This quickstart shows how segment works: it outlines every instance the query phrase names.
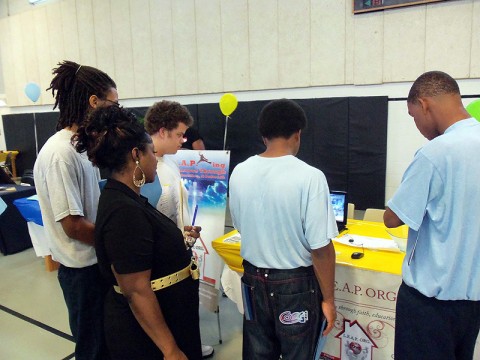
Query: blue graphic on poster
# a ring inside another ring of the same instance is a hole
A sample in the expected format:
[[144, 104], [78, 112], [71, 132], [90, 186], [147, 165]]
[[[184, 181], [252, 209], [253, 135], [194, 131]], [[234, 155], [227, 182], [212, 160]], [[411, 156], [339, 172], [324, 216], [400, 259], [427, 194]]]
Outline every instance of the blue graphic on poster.
[[193, 248], [200, 269], [202, 282], [209, 284], [218, 289], [223, 262], [211, 246], [211, 242], [224, 234], [225, 214], [227, 202], [228, 182], [230, 152], [221, 150], [182, 150], [171, 156], [179, 167], [184, 184], [188, 192], [188, 201], [192, 225], [202, 226], [201, 237], [197, 241]]

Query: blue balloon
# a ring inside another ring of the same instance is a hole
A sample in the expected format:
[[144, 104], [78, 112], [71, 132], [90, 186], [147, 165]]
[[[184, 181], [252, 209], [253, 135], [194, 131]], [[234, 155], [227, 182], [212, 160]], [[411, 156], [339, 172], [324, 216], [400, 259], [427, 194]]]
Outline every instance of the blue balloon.
[[25, 93], [28, 98], [32, 101], [35, 102], [39, 99], [41, 91], [39, 85], [33, 82], [29, 82], [25, 87]]

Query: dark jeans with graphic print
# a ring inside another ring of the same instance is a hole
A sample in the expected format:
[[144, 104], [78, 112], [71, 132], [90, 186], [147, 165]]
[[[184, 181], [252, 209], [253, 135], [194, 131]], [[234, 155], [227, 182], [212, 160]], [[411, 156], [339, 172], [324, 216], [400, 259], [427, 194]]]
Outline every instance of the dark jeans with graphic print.
[[312, 359], [318, 338], [323, 317], [321, 309], [322, 295], [312, 267], [306, 267], [284, 270], [258, 268], [244, 260], [244, 274], [242, 278], [242, 293], [244, 308], [243, 335], [243, 360], [263, 359], [268, 360], [278, 360], [281, 354], [283, 360], [293, 360]]

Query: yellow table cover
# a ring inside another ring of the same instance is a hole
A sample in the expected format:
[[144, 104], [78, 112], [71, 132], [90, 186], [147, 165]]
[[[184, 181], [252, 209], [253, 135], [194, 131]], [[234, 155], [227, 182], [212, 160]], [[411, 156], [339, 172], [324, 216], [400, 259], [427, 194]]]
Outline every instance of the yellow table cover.
[[[361, 248], [345, 245], [333, 240], [336, 253], [336, 260], [337, 264], [375, 271], [383, 272], [400, 275], [403, 259], [405, 254], [401, 252], [397, 252], [367, 249], [363, 250], [365, 254], [363, 258], [359, 259], [351, 259], [351, 253], [357, 251], [362, 251]], [[242, 259], [240, 255], [240, 250], [241, 242], [231, 242], [229, 239], [238, 234], [236, 229], [211, 242], [213, 247], [229, 267], [233, 270], [241, 273], [243, 272]], [[340, 235], [349, 234], [388, 239], [392, 241], [391, 236], [387, 233], [386, 228], [383, 223], [349, 219], [347, 226], [348, 229], [342, 232]]]

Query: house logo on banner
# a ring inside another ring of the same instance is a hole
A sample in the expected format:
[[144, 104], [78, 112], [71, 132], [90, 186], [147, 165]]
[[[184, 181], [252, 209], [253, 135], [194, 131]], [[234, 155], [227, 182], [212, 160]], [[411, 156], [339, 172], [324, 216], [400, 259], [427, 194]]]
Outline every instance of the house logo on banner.
[[371, 271], [337, 264], [335, 278], [335, 300], [337, 315], [337, 320], [334, 325], [334, 329], [329, 334], [321, 355], [321, 359], [336, 360], [378, 360], [393, 359], [394, 349], [395, 309], [397, 291], [401, 281], [401, 277], [394, 274]]
[[350, 321], [344, 318], [344, 330], [335, 337], [339, 338], [341, 343], [341, 359], [356, 360], [371, 360], [373, 357], [372, 352], [372, 348], [377, 347], [373, 340], [368, 335], [365, 331], [359, 324], [357, 321], [350, 322]]

